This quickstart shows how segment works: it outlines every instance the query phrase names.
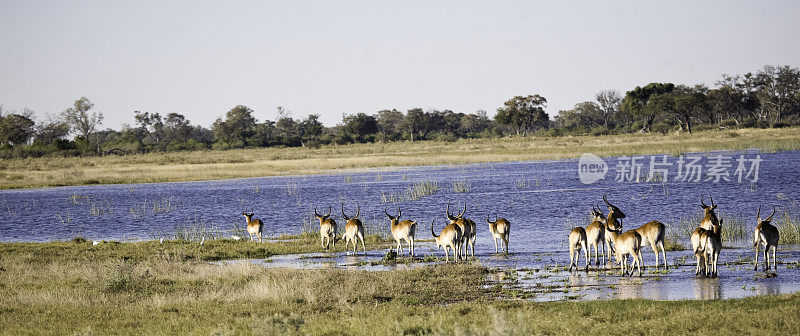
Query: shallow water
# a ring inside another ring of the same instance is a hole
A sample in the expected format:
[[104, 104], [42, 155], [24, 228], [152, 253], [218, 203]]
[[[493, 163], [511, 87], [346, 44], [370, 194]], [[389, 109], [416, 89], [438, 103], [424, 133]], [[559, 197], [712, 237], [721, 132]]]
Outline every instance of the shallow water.
[[[635, 227], [654, 219], [669, 222], [677, 217], [700, 216], [699, 196], [710, 194], [726, 218], [744, 218], [746, 229], [743, 241], [725, 241], [727, 248], [721, 258], [729, 263], [752, 255], [739, 248], [749, 245], [757, 206], [774, 204], [780, 209], [797, 209], [800, 196], [800, 151], [765, 153], [751, 152], [723, 152], [730, 157], [729, 181], [676, 182], [677, 171], [674, 166], [670, 168], [665, 182], [617, 182], [613, 169], [603, 180], [587, 185], [578, 178], [578, 160], [556, 160], [370, 169], [340, 173], [195, 182], [71, 187], [0, 191], [0, 242], [65, 240], [79, 235], [91, 240], [136, 240], [168, 237], [177, 231], [199, 240], [200, 232], [217, 239], [243, 233], [244, 217], [240, 214], [247, 209], [265, 222], [265, 236], [274, 238], [284, 234], [296, 234], [318, 225], [311, 215], [315, 206], [325, 213], [331, 205], [333, 217], [341, 223], [340, 204], [345, 203], [351, 215], [357, 202], [368, 233], [388, 234], [388, 223], [383, 212], [386, 206], [393, 215], [402, 206], [404, 219], [418, 220], [417, 238], [429, 239], [431, 221], [436, 220], [436, 231], [444, 227], [446, 203], [451, 202], [457, 212], [467, 203], [465, 216], [478, 222], [476, 254], [487, 266], [509, 270], [541, 269], [568, 264], [566, 240], [572, 225], [588, 225], [588, 211], [595, 204], [602, 204], [603, 193], [626, 213], [625, 228]], [[640, 280], [621, 279], [616, 275], [602, 275], [596, 281], [594, 275], [555, 273], [542, 280], [575, 283], [566, 294], [542, 293], [543, 298], [560, 299], [580, 295], [587, 298], [627, 295], [666, 299], [709, 297], [736, 297], [751, 294], [796, 291], [798, 275], [795, 269], [782, 270], [778, 278], [759, 279], [742, 267], [727, 271], [721, 267], [721, 279], [695, 279], [688, 265], [664, 275], [649, 275]], [[511, 221], [510, 257], [496, 257], [484, 216], [495, 214]], [[370, 269], [364, 261], [383, 258], [383, 251], [341, 262], [335, 258], [316, 264], [297, 264], [290, 258], [282, 261], [278, 258], [268, 262], [296, 267], [340, 267], [348, 262], [351, 268]], [[418, 199], [384, 203], [382, 195], [401, 194], [416, 181], [436, 181], [438, 192]], [[757, 181], [738, 181], [734, 174], [739, 154], [751, 158], [759, 155], [762, 160]], [[781, 246], [781, 261], [798, 262], [797, 248]], [[704, 169], [718, 153], [696, 153]], [[536, 274], [518, 276], [532, 278], [508, 286], [535, 287]], [[621, 158], [604, 158], [611, 169], [621, 162]], [[468, 192], [457, 192], [455, 183], [468, 184]], [[671, 262], [679, 262], [673, 258], [689, 252], [668, 253]], [[652, 263], [652, 252], [643, 252], [646, 262]], [[678, 240], [685, 246], [691, 246], [687, 235]], [[642, 156], [642, 162], [650, 162], [651, 156]], [[645, 163], [642, 174], [646, 175], [649, 166]], [[617, 289], [609, 288], [607, 283], [614, 283]]]

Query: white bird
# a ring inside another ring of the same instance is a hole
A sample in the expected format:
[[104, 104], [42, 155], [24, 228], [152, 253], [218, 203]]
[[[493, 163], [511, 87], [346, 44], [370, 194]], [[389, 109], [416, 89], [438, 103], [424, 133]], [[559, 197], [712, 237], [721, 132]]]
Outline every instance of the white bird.
[[240, 240], [241, 238], [241, 237], [237, 235], [233, 235], [231, 238], [236, 241]]
[[161, 244], [163, 244], [164, 238], [161, 238], [160, 241]]
[[200, 245], [203, 245], [205, 240], [205, 236], [203, 236], [201, 240]]
[[100, 241], [93, 241], [92, 244], [93, 246], [97, 245], [101, 243]]

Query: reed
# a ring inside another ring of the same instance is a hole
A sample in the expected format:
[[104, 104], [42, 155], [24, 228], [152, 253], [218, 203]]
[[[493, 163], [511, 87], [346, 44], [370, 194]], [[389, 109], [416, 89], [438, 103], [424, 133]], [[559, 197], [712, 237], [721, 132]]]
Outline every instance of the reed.
[[468, 193], [471, 189], [471, 182], [464, 180], [459, 180], [457, 181], [453, 181], [452, 184], [452, 192], [457, 193]]

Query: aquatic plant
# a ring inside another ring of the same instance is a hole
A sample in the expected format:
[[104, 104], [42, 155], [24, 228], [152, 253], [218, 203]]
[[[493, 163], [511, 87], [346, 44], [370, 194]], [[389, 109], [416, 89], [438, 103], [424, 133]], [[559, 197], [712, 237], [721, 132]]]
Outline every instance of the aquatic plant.
[[460, 180], [458, 181], [453, 181], [452, 186], [452, 191], [455, 193], [467, 193], [470, 191], [471, 187], [471, 182], [470, 182], [466, 180]]

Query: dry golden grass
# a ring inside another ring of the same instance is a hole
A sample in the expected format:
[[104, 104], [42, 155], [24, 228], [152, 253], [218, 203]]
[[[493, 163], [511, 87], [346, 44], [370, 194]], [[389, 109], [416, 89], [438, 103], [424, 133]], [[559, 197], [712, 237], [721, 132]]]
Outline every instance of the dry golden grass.
[[750, 129], [700, 132], [693, 134], [634, 134], [599, 136], [582, 136], [481, 139], [463, 139], [453, 142], [426, 141], [326, 146], [317, 149], [307, 148], [270, 148], [145, 154], [141, 155], [71, 158], [37, 158], [0, 160], [0, 189], [74, 185], [167, 182], [188, 181], [331, 172], [347, 169], [489, 162], [575, 158], [586, 152], [604, 156], [651, 154], [677, 154], [696, 151], [735, 150], [758, 148], [766, 151], [791, 150], [800, 149], [800, 127], [778, 129]]

